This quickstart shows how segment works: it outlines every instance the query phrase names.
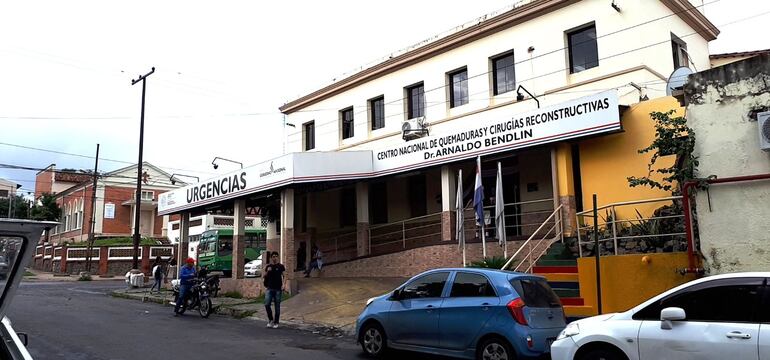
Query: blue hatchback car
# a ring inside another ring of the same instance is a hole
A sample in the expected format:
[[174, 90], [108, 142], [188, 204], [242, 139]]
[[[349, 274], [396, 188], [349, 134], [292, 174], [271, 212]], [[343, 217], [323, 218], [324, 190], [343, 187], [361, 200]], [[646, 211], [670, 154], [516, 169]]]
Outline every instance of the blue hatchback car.
[[565, 327], [565, 319], [561, 302], [544, 278], [528, 274], [488, 269], [459, 268], [455, 269], [436, 269], [417, 275], [390, 293], [368, 300], [365, 308], [357, 319], [356, 330], [358, 340], [367, 356], [380, 357], [389, 348], [422, 352], [469, 359], [502, 360], [540, 357], [550, 352], [550, 345]]

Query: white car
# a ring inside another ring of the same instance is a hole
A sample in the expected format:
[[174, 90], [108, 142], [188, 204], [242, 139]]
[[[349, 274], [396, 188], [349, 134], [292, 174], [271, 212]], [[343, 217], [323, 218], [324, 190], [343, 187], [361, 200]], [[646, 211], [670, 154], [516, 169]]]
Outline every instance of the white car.
[[625, 312], [597, 316], [572, 322], [564, 329], [552, 346], [551, 355], [553, 360], [612, 360], [616, 359], [667, 360], [712, 359], [717, 360], [770, 359], [770, 288], [768, 284], [770, 272], [755, 272], [718, 275], [695, 280], [665, 292]]
[[262, 260], [260, 259], [256, 259], [258, 260], [253, 260], [248, 262], [245, 266], [245, 276], [248, 277], [257, 277], [261, 276], [262, 266]]
[[0, 219], [0, 247], [7, 256], [6, 259], [14, 259], [7, 262], [8, 271], [7, 276], [0, 280], [0, 325], [0, 359], [19, 360], [33, 360], [26, 348], [28, 338], [27, 334], [15, 332], [9, 319], [5, 315], [8, 306], [16, 291], [25, 271], [26, 266], [32, 258], [37, 244], [43, 231], [57, 225], [59, 223], [9, 219]]

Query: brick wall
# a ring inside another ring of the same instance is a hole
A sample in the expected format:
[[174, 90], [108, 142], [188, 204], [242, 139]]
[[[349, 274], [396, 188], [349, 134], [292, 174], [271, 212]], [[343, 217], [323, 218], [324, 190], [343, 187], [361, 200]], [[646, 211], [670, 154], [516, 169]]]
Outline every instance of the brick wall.
[[154, 223], [154, 228], [153, 235], [156, 236], [162, 236], [163, 220], [163, 216], [159, 216], [157, 213], [157, 209], [153, 211], [154, 216], [155, 214]]
[[[450, 244], [427, 246], [385, 255], [368, 257], [352, 261], [324, 266], [321, 277], [410, 277], [431, 269], [449, 267], [462, 267], [462, 252], [454, 242]], [[481, 243], [466, 244], [466, 257], [468, 262], [481, 260], [482, 256]], [[487, 243], [487, 257], [503, 256], [503, 249], [495, 242]], [[523, 242], [511, 240], [508, 244], [508, 252], [509, 256], [513, 254]]]
[[[122, 205], [122, 202], [133, 199], [134, 193], [134, 189], [130, 188], [123, 188], [107, 186], [105, 189], [105, 203], [111, 203], [115, 204], [115, 215], [114, 219], [104, 219], [102, 234], [131, 234], [131, 227], [132, 219], [131, 206], [126, 206]], [[98, 216], [103, 216], [103, 214], [98, 214]]]
[[243, 297], [254, 298], [260, 296], [263, 292], [262, 278], [233, 279], [229, 278], [220, 278], [220, 295], [227, 292], [237, 291], [243, 295]]

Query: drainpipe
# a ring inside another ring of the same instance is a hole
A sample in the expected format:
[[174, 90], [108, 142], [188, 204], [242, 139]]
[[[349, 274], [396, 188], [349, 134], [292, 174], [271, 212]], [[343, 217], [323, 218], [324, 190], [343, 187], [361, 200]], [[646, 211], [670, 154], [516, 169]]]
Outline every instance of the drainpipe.
[[[700, 182], [692, 180], [685, 183], [682, 189], [683, 197], [684, 216], [688, 249], [688, 268], [681, 270], [683, 274], [691, 273], [702, 274], [704, 269], [696, 267], [697, 260], [694, 249], [694, 242], [692, 228], [692, 220], [691, 218], [689, 190]], [[732, 183], [762, 180], [770, 180], [770, 174], [759, 174], [757, 175], [739, 176], [735, 177], [719, 178], [704, 180], [708, 184], [713, 184]]]

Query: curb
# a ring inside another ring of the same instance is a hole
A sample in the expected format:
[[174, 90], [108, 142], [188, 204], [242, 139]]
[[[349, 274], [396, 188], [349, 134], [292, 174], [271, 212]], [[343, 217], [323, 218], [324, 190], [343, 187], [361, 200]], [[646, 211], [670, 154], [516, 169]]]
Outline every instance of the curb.
[[[310, 332], [324, 336], [331, 337], [355, 336], [355, 326], [348, 325], [343, 327], [339, 327], [325, 324], [309, 323], [296, 320], [284, 320], [280, 323], [286, 328]], [[259, 310], [247, 309], [237, 309], [230, 306], [248, 305], [252, 302], [245, 302], [227, 306], [219, 305], [215, 305], [212, 313], [231, 317], [237, 319], [245, 319], [255, 321], [267, 322], [268, 320]], [[131, 294], [120, 291], [113, 291], [109, 293], [113, 297], [155, 303], [166, 306], [170, 306], [170, 300], [159, 298], [146, 296], [142, 294], [135, 293]]]

